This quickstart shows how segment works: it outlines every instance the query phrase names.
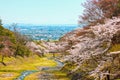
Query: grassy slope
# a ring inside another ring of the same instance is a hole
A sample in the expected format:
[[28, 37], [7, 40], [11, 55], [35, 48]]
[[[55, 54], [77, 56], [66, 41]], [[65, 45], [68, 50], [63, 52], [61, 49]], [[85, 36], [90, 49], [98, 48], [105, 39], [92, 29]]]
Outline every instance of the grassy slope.
[[[48, 73], [53, 75], [51, 78], [58, 80], [70, 80], [67, 76], [67, 74], [61, 71], [48, 71]], [[25, 80], [40, 80], [38, 78], [40, 74], [45, 73], [43, 72], [37, 72], [35, 73], [30, 75], [25, 78]]]
[[[54, 75], [52, 76], [53, 80], [54, 78], [58, 80], [70, 80], [70, 77], [68, 77], [65, 71], [60, 71], [62, 70], [59, 71], [56, 70], [52, 71], [43, 71], [37, 72], [33, 74], [31, 74], [24, 79], [27, 80], [38, 80], [39, 75], [43, 73], [46, 73]], [[47, 58], [51, 58], [52, 60], [53, 56], [52, 54], [47, 54], [46, 56]], [[56, 57], [59, 57], [61, 55], [57, 54], [56, 53]]]
[[53, 60], [49, 60], [45, 57], [41, 58], [35, 55], [32, 56], [24, 58], [20, 57], [15, 58], [11, 57], [13, 58], [5, 58], [5, 64], [6, 62], [7, 66], [2, 66], [4, 65], [0, 64], [0, 80], [9, 80], [7, 79], [11, 80], [20, 75], [21, 72], [25, 70], [37, 70], [37, 67], [42, 66], [48, 66], [53, 67], [51, 66], [56, 66], [56, 64]]
[[[53, 67], [57, 65], [55, 61], [46, 59], [49, 58], [53, 55], [48, 55], [45, 57], [41, 58], [35, 55], [32, 56], [23, 58], [21, 57], [14, 58], [14, 57], [9, 58], [5, 58], [5, 64], [6, 62], [7, 66], [2, 66], [4, 65], [0, 64], [0, 80], [12, 80], [16, 78], [18, 76], [19, 76], [22, 71], [27, 70], [37, 70], [38, 68], [38, 67], [42, 66]], [[68, 79], [66, 74], [67, 73], [65, 73], [61, 71], [48, 71], [48, 73], [51, 73], [55, 75], [53, 77], [57, 78], [61, 80], [69, 80], [69, 77]], [[27, 76], [25, 79], [26, 80], [37, 80], [39, 74], [43, 73], [44, 71], [42, 72], [37, 72]]]

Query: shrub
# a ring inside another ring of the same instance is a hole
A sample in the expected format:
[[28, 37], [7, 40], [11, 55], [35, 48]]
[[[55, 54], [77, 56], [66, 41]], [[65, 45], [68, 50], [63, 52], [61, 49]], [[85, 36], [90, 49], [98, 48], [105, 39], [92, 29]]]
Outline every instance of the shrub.
[[113, 35], [112, 42], [114, 44], [120, 44], [120, 30], [116, 32], [117, 33]]

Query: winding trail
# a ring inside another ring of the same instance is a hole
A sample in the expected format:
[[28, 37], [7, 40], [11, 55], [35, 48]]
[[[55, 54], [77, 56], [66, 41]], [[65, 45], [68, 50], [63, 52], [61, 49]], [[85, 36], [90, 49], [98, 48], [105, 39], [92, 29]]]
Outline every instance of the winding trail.
[[64, 65], [65, 64], [61, 62], [57, 59], [54, 59], [54, 60], [57, 64], [57, 66], [55, 67], [45, 67], [41, 68], [42, 73], [39, 74], [38, 79], [39, 80], [59, 80], [53, 76], [55, 76], [55, 75], [49, 71], [59, 71]]
[[64, 65], [65, 64], [57, 59], [54, 59], [54, 60], [57, 64], [57, 66], [53, 67], [39, 67], [39, 70], [27, 70], [22, 72], [20, 76], [13, 80], [24, 80], [26, 76], [27, 76], [36, 72], [44, 71], [45, 72], [39, 75], [40, 80], [43, 79], [47, 79], [47, 80], [52, 76], [54, 75], [50, 73], [46, 73], [45, 71], [47, 71], [51, 70], [49, 71], [60, 70]]
[[19, 77], [14, 80], [24, 80], [25, 77], [33, 73], [38, 72], [37, 70], [25, 70], [27, 71], [23, 71]]

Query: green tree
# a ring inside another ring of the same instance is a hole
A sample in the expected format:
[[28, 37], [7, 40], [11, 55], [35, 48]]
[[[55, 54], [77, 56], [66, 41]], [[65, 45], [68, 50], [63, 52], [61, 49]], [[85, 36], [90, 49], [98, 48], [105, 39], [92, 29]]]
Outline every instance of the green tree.
[[17, 29], [17, 24], [15, 23], [10, 26], [14, 29], [13, 30], [15, 36], [16, 42], [16, 49], [14, 55], [16, 57], [18, 55], [23, 57], [24, 55], [28, 56], [30, 52], [28, 49], [29, 48], [26, 48], [25, 44], [26, 46], [26, 44], [30, 39], [26, 36], [19, 33]]
[[2, 19], [0, 19], [0, 25], [2, 25]]
[[2, 39], [0, 41], [0, 49], [1, 59], [1, 63], [6, 66], [5, 62], [4, 64], [4, 59], [5, 57], [9, 57], [13, 55], [13, 46], [12, 48], [13, 44], [10, 40], [8, 36], [1, 36]]

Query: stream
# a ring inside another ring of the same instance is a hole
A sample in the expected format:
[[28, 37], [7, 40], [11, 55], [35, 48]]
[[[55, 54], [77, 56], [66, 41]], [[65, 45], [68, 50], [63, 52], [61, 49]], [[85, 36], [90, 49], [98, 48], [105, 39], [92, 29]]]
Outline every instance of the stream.
[[23, 71], [19, 77], [13, 80], [24, 80], [25, 77], [33, 73], [38, 72], [37, 70], [25, 70], [27, 71]]
[[[56, 70], [60, 70], [64, 65], [65, 64], [57, 59], [54, 59], [54, 60], [57, 64], [57, 66], [55, 67], [40, 67], [41, 72], [42, 71], [49, 70], [53, 71]], [[20, 76], [13, 80], [24, 80], [25, 77], [36, 72], [39, 72], [39, 70], [25, 70], [27, 71], [23, 71], [20, 75]], [[52, 74], [45, 73], [43, 74], [41, 75], [43, 76], [47, 76], [45, 77], [52, 75]]]

